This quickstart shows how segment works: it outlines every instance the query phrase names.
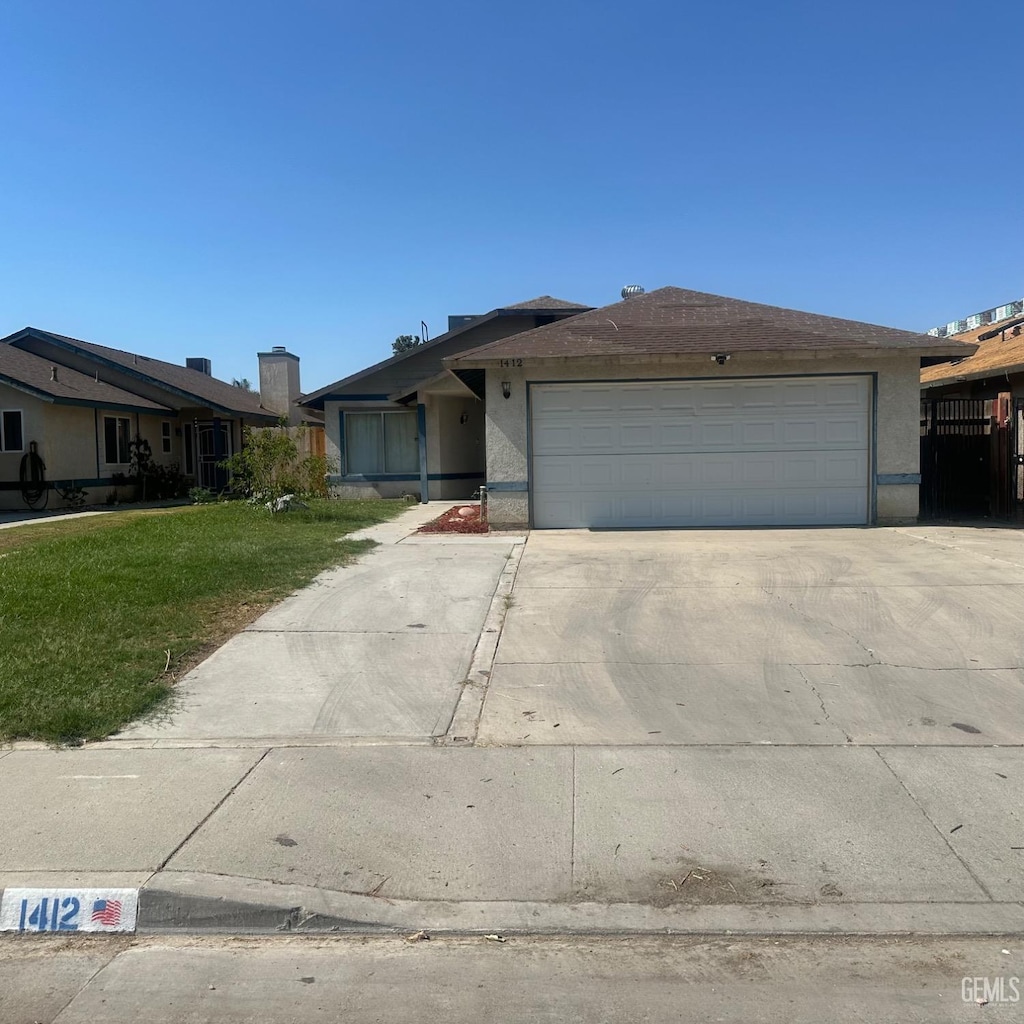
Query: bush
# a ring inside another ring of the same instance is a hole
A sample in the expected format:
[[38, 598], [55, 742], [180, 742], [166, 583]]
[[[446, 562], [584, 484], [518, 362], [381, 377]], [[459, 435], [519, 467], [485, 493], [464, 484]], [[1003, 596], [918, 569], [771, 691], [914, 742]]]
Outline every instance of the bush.
[[196, 505], [213, 503], [217, 500], [217, 496], [213, 492], [206, 488], [197, 486], [191, 488], [188, 492], [189, 499]]
[[221, 464], [233, 475], [233, 487], [256, 504], [273, 503], [285, 495], [291, 494], [306, 498], [327, 496], [326, 476], [330, 469], [330, 462], [326, 457], [313, 454], [301, 455], [297, 440], [304, 440], [304, 428], [300, 427], [294, 432], [285, 427], [245, 429], [242, 450]]
[[129, 444], [130, 462], [128, 477], [139, 484], [141, 501], [174, 498], [183, 496], [187, 489], [187, 480], [180, 472], [177, 464], [165, 466], [152, 460], [152, 449], [148, 441], [138, 434]]

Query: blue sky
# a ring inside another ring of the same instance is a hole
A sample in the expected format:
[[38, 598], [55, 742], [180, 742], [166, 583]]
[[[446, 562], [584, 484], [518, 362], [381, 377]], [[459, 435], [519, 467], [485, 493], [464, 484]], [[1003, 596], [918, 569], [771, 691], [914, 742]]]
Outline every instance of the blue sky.
[[1019, 229], [1024, 213], [1022, 81], [1013, 48], [1024, 27], [1024, 4], [986, 0], [665, 2], [396, 2], [125, 0], [7, 0], [0, 8], [0, 129], [4, 158], [0, 164], [0, 333], [32, 325], [178, 362], [191, 355], [211, 356], [217, 377], [256, 376], [255, 351], [279, 343], [302, 356], [303, 387], [309, 391], [388, 355], [398, 333], [443, 332], [448, 314], [480, 312], [545, 293], [596, 305], [614, 301], [625, 283], [670, 284], [913, 329], [928, 327], [1024, 295]]

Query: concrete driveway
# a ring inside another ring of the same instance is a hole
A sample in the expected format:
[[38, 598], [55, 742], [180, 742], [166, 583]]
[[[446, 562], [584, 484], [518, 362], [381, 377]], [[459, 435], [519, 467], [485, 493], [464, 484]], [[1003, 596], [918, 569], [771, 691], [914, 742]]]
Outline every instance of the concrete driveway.
[[535, 531], [526, 546], [481, 717], [478, 742], [485, 744], [754, 744], [987, 745], [1024, 743], [1024, 535], [1013, 530], [922, 527], [901, 529], [597, 532]]

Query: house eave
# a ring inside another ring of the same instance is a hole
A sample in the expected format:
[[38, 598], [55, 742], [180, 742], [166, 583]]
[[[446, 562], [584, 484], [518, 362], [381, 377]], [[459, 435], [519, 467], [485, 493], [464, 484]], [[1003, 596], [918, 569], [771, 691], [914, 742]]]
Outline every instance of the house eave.
[[[691, 360], [713, 359], [717, 353], [709, 349], [704, 352], [691, 351], [681, 352], [589, 353], [585, 352], [562, 355], [506, 355], [486, 359], [481, 355], [467, 357], [455, 356], [443, 360], [444, 367], [452, 371], [471, 369], [506, 369], [522, 366], [548, 366], [587, 363], [596, 363], [610, 365], [660, 364]], [[947, 346], [898, 347], [868, 346], [813, 348], [788, 348], [784, 347], [757, 349], [745, 348], [731, 351], [724, 344], [721, 349], [729, 353], [730, 358], [742, 358], [747, 356], [780, 358], [790, 360], [813, 360], [857, 358], [868, 359], [897, 357], [964, 356], [973, 354], [974, 346], [959, 345], [954, 348]]]

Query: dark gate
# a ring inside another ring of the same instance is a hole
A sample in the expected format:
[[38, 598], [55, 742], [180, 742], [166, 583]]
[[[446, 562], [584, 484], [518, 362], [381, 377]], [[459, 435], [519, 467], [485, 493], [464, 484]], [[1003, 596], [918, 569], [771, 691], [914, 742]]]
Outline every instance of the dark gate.
[[1024, 519], [1024, 398], [1012, 399], [1012, 406], [1009, 410], [1008, 451], [1008, 481], [1007, 494], [1008, 512], [1012, 518], [1019, 521]]
[[999, 463], [999, 430], [994, 401], [981, 399], [930, 399], [921, 403], [921, 481], [920, 494], [921, 516], [928, 518], [970, 517], [1006, 514], [999, 506], [1005, 506], [1005, 485], [1000, 502], [999, 472], [994, 472]]

